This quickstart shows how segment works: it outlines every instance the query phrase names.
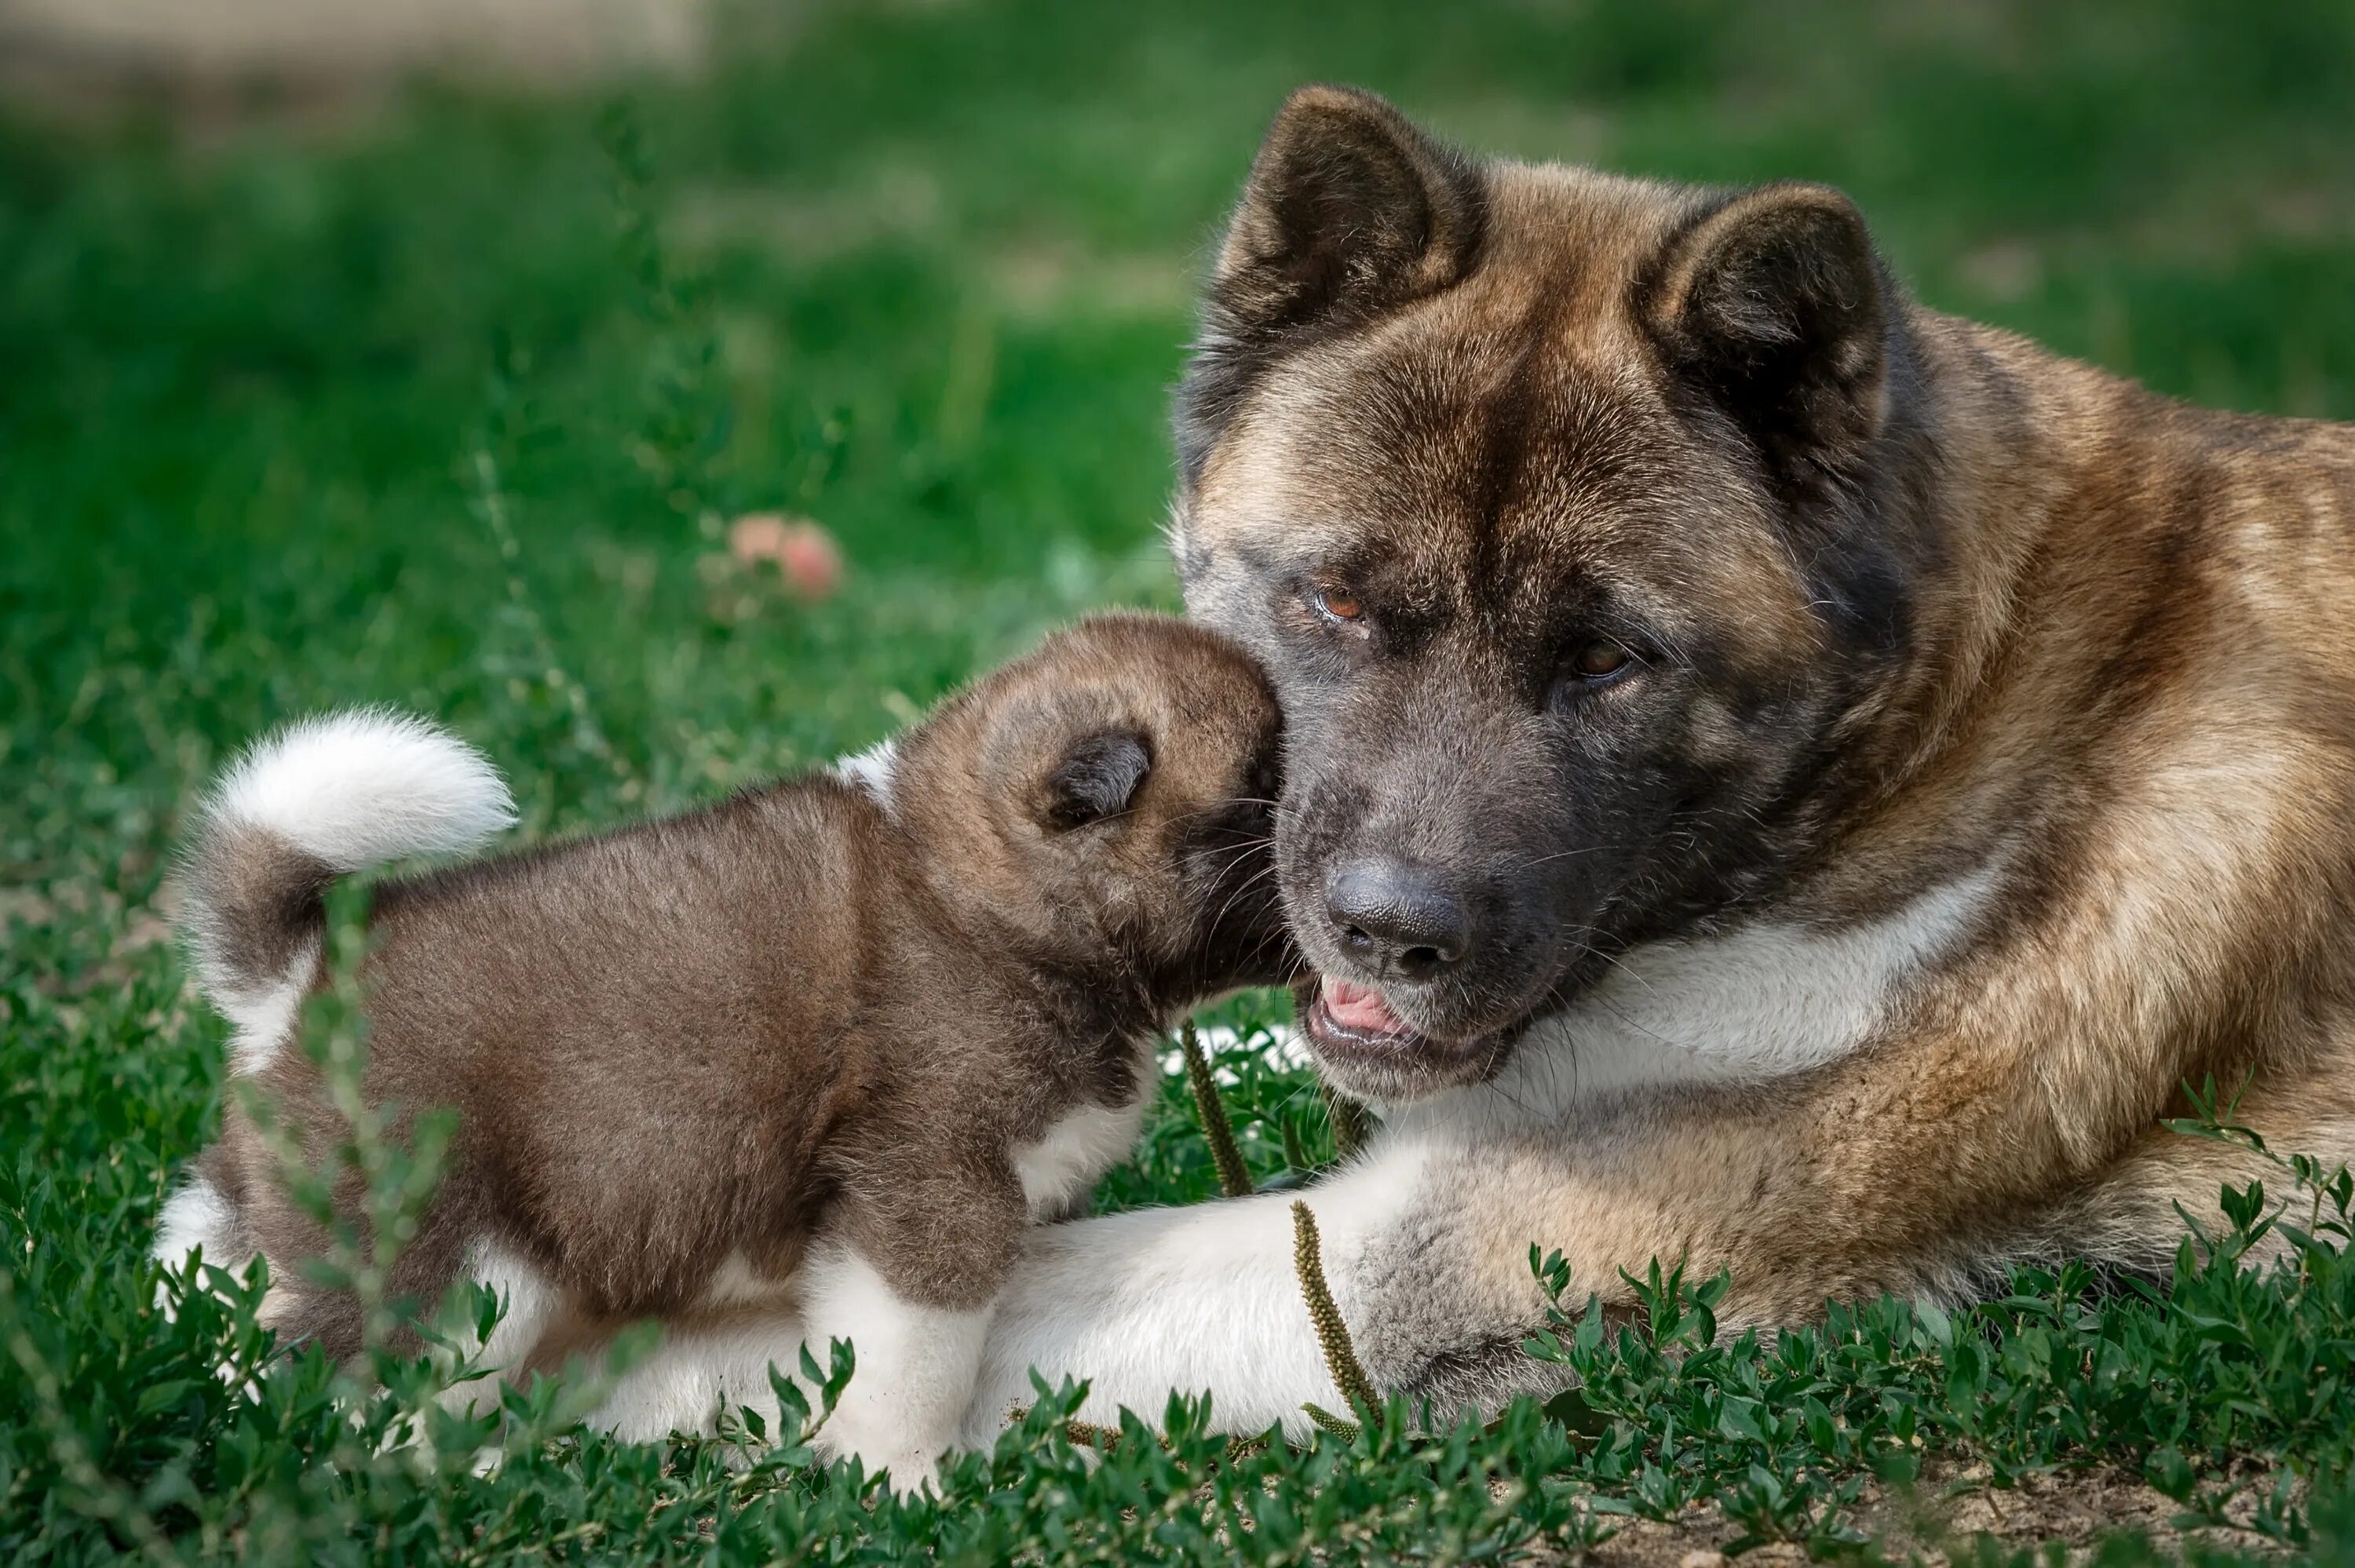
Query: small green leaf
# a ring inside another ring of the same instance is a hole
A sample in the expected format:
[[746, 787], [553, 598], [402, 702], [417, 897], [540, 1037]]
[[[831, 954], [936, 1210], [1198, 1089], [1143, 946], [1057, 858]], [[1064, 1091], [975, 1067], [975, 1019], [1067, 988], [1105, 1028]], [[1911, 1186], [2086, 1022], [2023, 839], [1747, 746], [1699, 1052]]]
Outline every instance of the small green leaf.
[[1590, 1438], [1601, 1436], [1609, 1425], [1609, 1420], [1588, 1402], [1582, 1391], [1567, 1387], [1545, 1402], [1540, 1408], [1546, 1417], [1573, 1434]]

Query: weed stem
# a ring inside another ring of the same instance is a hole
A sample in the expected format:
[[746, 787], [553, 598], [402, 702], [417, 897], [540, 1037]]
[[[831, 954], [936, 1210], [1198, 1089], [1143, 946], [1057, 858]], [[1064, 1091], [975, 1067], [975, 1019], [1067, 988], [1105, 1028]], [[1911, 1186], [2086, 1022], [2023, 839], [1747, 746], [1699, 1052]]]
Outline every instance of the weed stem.
[[1188, 1076], [1199, 1118], [1211, 1153], [1222, 1195], [1231, 1198], [1251, 1195], [1255, 1189], [1235, 1139], [1211, 1067], [1202, 1049], [1194, 1025], [1190, 1018], [1181, 1025], [1181, 1042]]

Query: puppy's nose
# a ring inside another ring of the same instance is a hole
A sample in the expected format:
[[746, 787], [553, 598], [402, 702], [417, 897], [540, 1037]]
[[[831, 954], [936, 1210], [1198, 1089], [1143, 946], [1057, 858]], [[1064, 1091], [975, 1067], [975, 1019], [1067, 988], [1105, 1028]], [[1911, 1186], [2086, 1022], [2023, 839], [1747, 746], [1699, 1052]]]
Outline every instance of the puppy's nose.
[[1389, 858], [1371, 858], [1344, 863], [1328, 874], [1326, 887], [1327, 912], [1344, 950], [1371, 971], [1382, 977], [1426, 981], [1463, 958], [1470, 946], [1468, 918], [1462, 901], [1432, 872]]

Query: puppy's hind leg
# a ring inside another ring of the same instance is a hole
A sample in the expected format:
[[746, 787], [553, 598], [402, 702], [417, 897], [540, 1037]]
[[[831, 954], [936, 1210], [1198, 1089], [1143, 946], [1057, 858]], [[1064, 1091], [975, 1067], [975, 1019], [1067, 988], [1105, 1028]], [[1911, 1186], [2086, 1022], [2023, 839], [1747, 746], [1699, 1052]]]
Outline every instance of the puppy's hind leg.
[[[243, 1272], [258, 1250], [245, 1215], [224, 1179], [226, 1162], [218, 1150], [209, 1152], [165, 1201], [160, 1214], [152, 1255], [165, 1267], [185, 1272], [200, 1248], [205, 1266], [234, 1275]], [[168, 1317], [172, 1312], [172, 1290], [159, 1283], [159, 1302]], [[189, 1279], [186, 1284], [190, 1289], [210, 1287], [198, 1279]]]
[[442, 1405], [453, 1410], [486, 1409], [497, 1402], [501, 1383], [522, 1383], [533, 1353], [557, 1315], [562, 1298], [559, 1287], [528, 1261], [496, 1241], [482, 1238], [466, 1249], [461, 1277], [492, 1289], [503, 1303], [503, 1313], [486, 1339], [470, 1327], [459, 1334], [456, 1349], [484, 1369], [480, 1376], [453, 1383], [440, 1395]]

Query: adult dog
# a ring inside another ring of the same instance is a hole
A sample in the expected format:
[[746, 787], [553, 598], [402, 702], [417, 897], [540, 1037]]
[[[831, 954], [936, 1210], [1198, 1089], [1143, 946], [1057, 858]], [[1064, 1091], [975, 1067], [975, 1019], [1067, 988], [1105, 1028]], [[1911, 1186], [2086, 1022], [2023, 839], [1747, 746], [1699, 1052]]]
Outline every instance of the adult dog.
[[[1859, 1292], [1965, 1298], [2016, 1260], [2067, 1254], [2158, 1267], [2235, 1170], [2227, 1150], [2158, 1128], [2186, 1080], [2253, 1081], [2241, 1110], [2280, 1146], [2355, 1155], [2355, 440], [2348, 428], [2198, 411], [1904, 297], [1845, 196], [1815, 185], [1713, 192], [1455, 155], [1367, 94], [1311, 87], [1287, 102], [1258, 157], [1209, 285], [1203, 334], [1179, 398], [1175, 548], [1191, 613], [1252, 645], [1273, 673], [1290, 726], [1277, 849], [1287, 916], [1323, 981], [1303, 1015], [1321, 1070], [1385, 1112], [1370, 1150], [1312, 1191], [1337, 1299], [1378, 1383], [1444, 1403], [1493, 1404], [1546, 1372], [1518, 1350], [1540, 1308], [1528, 1247], [1561, 1248], [1579, 1294], [1626, 1299], [1619, 1274], [1659, 1258], [1733, 1275], [1724, 1320], [1793, 1321]], [[1028, 1397], [1028, 1369], [1092, 1379], [1089, 1413], [1159, 1412], [1169, 1390], [1212, 1390], [1222, 1425], [1250, 1430], [1336, 1400], [1295, 1281], [1286, 1196], [1083, 1221], [1041, 1232], [996, 1318], [972, 1436]], [[617, 1402], [623, 1425], [658, 1427], [780, 1352], [778, 1324], [678, 1337]]]

